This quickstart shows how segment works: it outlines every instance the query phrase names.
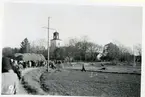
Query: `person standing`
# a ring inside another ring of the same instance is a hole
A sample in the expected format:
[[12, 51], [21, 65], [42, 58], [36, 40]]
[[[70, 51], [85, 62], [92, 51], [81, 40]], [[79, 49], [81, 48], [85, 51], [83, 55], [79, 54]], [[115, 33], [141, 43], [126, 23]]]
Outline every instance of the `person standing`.
[[19, 87], [19, 80], [17, 74], [15, 73], [14, 72], [10, 63], [10, 59], [6, 57], [2, 57], [2, 85], [1, 94], [4, 95], [13, 95], [17, 94], [19, 90], [18, 85]]
[[24, 70], [26, 67], [26, 62], [24, 60], [23, 65]]
[[86, 70], [84, 64], [82, 64], [82, 71], [81, 69], [82, 73], [84, 70], [86, 73]]
[[12, 70], [13, 68], [14, 73], [16, 73], [20, 81], [21, 77], [21, 71], [19, 66], [21, 65], [18, 65], [17, 61], [16, 59], [12, 65], [11, 63]]
[[32, 63], [33, 62], [29, 61], [29, 67], [32, 67]]

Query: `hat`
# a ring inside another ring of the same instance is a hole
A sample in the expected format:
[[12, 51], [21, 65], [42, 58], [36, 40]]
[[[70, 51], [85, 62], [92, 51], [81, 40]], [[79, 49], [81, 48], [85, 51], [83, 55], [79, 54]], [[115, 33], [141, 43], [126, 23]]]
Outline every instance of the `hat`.
[[10, 59], [7, 57], [2, 57], [2, 73], [5, 72], [7, 72], [12, 69], [12, 67], [10, 63]]

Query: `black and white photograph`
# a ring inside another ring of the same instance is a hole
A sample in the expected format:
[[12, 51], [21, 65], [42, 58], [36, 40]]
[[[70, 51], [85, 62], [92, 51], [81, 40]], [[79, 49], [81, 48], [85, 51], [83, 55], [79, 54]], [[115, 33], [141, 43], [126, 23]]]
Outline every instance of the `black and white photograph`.
[[77, 4], [39, 3], [12, 3], [8, 2], [4, 4], [4, 8], [3, 29], [2, 36], [1, 71], [1, 95], [24, 95], [67, 96], [85, 96], [108, 97], [141, 97], [141, 84], [142, 52], [142, 45], [143, 9], [141, 6], [97, 5], [81, 5]]

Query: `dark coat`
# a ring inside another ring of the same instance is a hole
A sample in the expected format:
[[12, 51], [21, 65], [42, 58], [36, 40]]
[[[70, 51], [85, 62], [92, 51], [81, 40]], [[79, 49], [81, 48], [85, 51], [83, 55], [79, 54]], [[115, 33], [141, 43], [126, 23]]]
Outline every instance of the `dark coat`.
[[9, 58], [7, 57], [2, 57], [2, 74], [4, 72], [8, 72], [8, 70], [12, 69], [11, 63]]

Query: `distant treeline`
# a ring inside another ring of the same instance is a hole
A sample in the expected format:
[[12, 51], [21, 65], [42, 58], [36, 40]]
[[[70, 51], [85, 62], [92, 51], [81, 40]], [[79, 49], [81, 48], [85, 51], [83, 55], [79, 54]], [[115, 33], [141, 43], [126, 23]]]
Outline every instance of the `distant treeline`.
[[[56, 49], [52, 51], [50, 49], [50, 59], [53, 60], [59, 60], [74, 61], [85, 61], [89, 62], [106, 61], [114, 61], [126, 62], [124, 61], [130, 62], [134, 61], [134, 59], [135, 57], [135, 61], [141, 62], [141, 45], [139, 44], [134, 47], [135, 50], [137, 54], [137, 56], [134, 56], [132, 49], [130, 49], [122, 45], [114, 44], [116, 43], [111, 43], [111, 42], [103, 46], [100, 45], [89, 41], [87, 38], [82, 38], [80, 39], [70, 39], [68, 43], [66, 45]], [[27, 38], [26, 38], [21, 42], [20, 46], [22, 47], [18, 48], [14, 48], [8, 47], [3, 48], [3, 55], [6, 56], [13, 58], [15, 53], [32, 53], [43, 54], [47, 60], [47, 50], [44, 46], [38, 45], [37, 46], [30, 44]]]

